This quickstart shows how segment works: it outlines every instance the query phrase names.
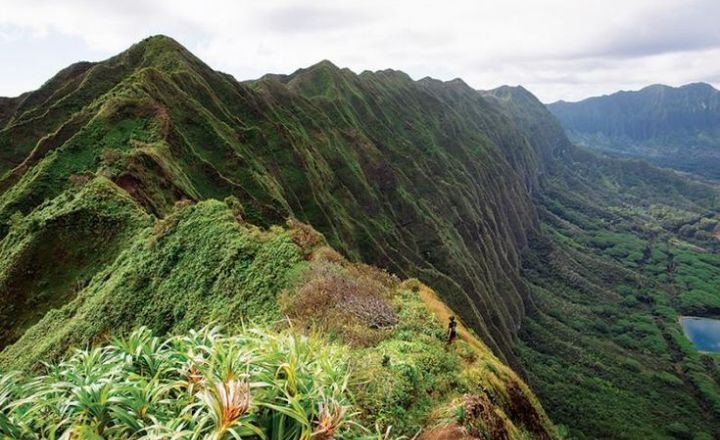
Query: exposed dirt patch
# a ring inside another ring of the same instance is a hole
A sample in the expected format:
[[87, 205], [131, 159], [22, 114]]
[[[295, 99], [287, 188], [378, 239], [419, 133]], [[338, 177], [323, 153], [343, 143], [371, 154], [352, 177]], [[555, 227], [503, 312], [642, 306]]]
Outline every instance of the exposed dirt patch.
[[175, 177], [163, 165], [160, 161], [150, 154], [139, 153], [133, 156], [116, 160], [124, 160], [123, 166], [126, 170], [120, 175], [113, 178], [114, 183], [126, 191], [135, 201], [149, 212], [159, 217], [163, 217], [176, 202], [186, 199], [193, 199], [175, 184]]
[[133, 176], [125, 174], [115, 179], [114, 183], [124, 190], [142, 206], [146, 206], [151, 205], [151, 201], [144, 192], [142, 188], [143, 186], [139, 180]]
[[503, 420], [495, 411], [493, 404], [486, 395], [467, 395], [463, 404], [463, 422], [464, 428], [472, 438], [487, 440], [508, 440], [509, 436]]
[[528, 430], [534, 434], [536, 439], [550, 440], [553, 438], [546, 429], [540, 416], [531, 402], [518, 383], [512, 380], [507, 383], [507, 389], [510, 399], [509, 415], [514, 420], [519, 420]]

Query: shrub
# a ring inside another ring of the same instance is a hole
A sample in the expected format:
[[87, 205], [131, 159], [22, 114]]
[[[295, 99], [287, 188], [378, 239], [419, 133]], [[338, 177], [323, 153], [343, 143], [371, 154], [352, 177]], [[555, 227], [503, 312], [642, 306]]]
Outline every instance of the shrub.
[[80, 351], [56, 365], [48, 365], [46, 375], [24, 380], [12, 373], [0, 376], [0, 437], [29, 439], [42, 438], [210, 438], [214, 439], [249, 438], [287, 439], [306, 438], [328, 439], [356, 438], [365, 432], [352, 421], [354, 415], [346, 393], [347, 363], [344, 351], [315, 339], [288, 333], [272, 335], [253, 328], [233, 337], [222, 336], [217, 330], [207, 328], [187, 335], [163, 340], [152, 336], [147, 329], [139, 329], [126, 339], [118, 340], [106, 346]]
[[334, 333], [342, 337], [348, 343], [359, 345], [368, 345], [377, 341], [383, 334], [377, 330], [389, 328], [398, 322], [394, 309], [390, 301], [391, 291], [387, 285], [389, 281], [381, 272], [358, 267], [346, 268], [334, 263], [315, 261], [310, 263], [305, 273], [300, 279], [295, 292], [285, 294], [280, 302], [283, 310], [290, 318], [298, 320], [308, 326], [313, 326], [327, 333]]
[[313, 252], [311, 259], [313, 261], [333, 263], [340, 265], [347, 263], [345, 259], [340, 253], [336, 251], [332, 248], [328, 246], [321, 246]]
[[326, 244], [326, 240], [322, 234], [310, 226], [295, 219], [291, 218], [287, 220], [287, 226], [290, 232], [291, 239], [297, 246], [301, 248], [306, 259], [310, 257], [315, 249]]

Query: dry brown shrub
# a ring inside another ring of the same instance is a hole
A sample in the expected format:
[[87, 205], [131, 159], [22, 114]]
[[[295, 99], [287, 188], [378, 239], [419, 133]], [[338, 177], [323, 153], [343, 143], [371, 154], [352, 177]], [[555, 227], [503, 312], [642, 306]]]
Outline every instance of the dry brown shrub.
[[391, 273], [386, 270], [365, 264], [355, 264], [349, 269], [359, 277], [367, 277], [381, 284], [390, 290], [395, 290], [400, 284], [400, 280], [396, 275]]
[[289, 230], [291, 240], [300, 247], [306, 259], [309, 259], [315, 249], [321, 246], [326, 245], [326, 241], [323, 235], [312, 227], [293, 218], [289, 218], [287, 221], [287, 226]]
[[398, 321], [391, 300], [391, 291], [384, 283], [373, 277], [373, 273], [358, 269], [353, 266], [346, 268], [338, 264], [324, 261], [314, 261], [299, 281], [295, 292], [285, 295], [281, 302], [283, 310], [291, 319], [299, 321], [318, 330], [337, 334], [350, 344], [359, 345], [366, 345], [374, 343], [384, 336], [383, 330], [394, 326]]
[[334, 263], [339, 265], [343, 265], [347, 262], [345, 258], [338, 252], [332, 248], [328, 246], [321, 246], [313, 252], [311, 257], [311, 261], [320, 262], [325, 262]]

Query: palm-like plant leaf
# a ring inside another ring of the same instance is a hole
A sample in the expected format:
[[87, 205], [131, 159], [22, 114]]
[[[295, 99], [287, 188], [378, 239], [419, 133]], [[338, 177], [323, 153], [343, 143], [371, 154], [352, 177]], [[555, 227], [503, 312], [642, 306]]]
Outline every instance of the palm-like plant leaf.
[[341, 438], [353, 425], [346, 389], [348, 373], [343, 353], [312, 337], [299, 336], [290, 332], [273, 334], [257, 329], [243, 330], [239, 335], [225, 337], [215, 328], [207, 327], [183, 336], [164, 339], [155, 337], [143, 327], [123, 339], [115, 339], [106, 346], [77, 351], [59, 363], [46, 365], [44, 375], [29, 379], [13, 374], [0, 375], [0, 437], [15, 438], [82, 439], [103, 438], [134, 439], [265, 439], [280, 440]]

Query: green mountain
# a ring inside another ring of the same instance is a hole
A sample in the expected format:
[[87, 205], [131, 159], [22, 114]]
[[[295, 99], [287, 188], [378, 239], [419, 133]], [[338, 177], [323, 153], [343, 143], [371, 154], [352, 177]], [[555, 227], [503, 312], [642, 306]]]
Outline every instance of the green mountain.
[[[484, 423], [511, 434], [548, 438], [555, 432], [533, 396], [516, 376], [485, 348], [486, 343], [502, 359], [517, 363], [512, 340], [523, 316], [526, 287], [520, 277], [520, 251], [527, 243], [526, 233], [538, 221], [529, 193], [537, 183], [535, 148], [509, 120], [463, 83], [415, 82], [402, 73], [389, 71], [357, 75], [324, 62], [289, 76], [272, 75], [246, 84], [214, 71], [168, 37], [152, 37], [104, 63], [71, 65], [36, 91], [5, 102], [0, 140], [3, 153], [0, 204], [1, 368], [29, 371], [43, 361], [63, 358], [69, 349], [145, 326], [156, 334], [179, 334], [215, 321], [234, 331], [241, 322], [272, 324], [295, 312], [278, 301], [284, 292], [304, 291], [291, 280], [313, 269], [303, 262], [313, 259], [303, 235], [275, 229], [289, 218], [301, 220], [322, 231], [328, 242], [353, 260], [371, 262], [404, 277], [415, 276], [442, 289], [443, 297], [484, 340], [459, 349], [463, 355], [443, 356], [443, 323], [418, 320], [417, 327], [352, 331], [368, 323], [337, 315], [331, 332], [343, 343], [373, 348], [399, 364], [380, 389], [372, 389], [358, 405], [369, 420], [410, 435], [435, 420], [466, 394], [488, 393], [494, 398]], [[315, 288], [322, 292], [344, 290], [349, 282], [341, 278]], [[412, 310], [411, 303], [396, 301], [386, 307]], [[377, 312], [374, 299], [361, 314]], [[426, 332], [432, 345], [411, 345], [422, 341]], [[312, 326], [325, 321], [315, 316]]]
[[[720, 434], [716, 427], [720, 409], [718, 356], [696, 352], [684, 335], [677, 318], [683, 315], [718, 317], [718, 240], [718, 187], [637, 161], [601, 158], [584, 149], [571, 146], [553, 160], [546, 160], [540, 188], [535, 197], [541, 227], [533, 234], [523, 260], [523, 275], [530, 285], [532, 299], [520, 335], [519, 352], [530, 382], [555, 420], [570, 425], [573, 438], [711, 438]], [[493, 92], [528, 130], [539, 132], [557, 124], [548, 113], [527, 105], [518, 89], [502, 88]]]
[[[450, 304], [504, 357], [511, 358], [511, 340], [523, 316], [525, 288], [519, 277], [519, 252], [527, 243], [526, 233], [538, 220], [529, 194], [537, 184], [537, 148], [505, 116], [460, 81], [446, 84], [430, 80], [415, 82], [402, 73], [389, 71], [357, 75], [324, 62], [288, 76], [269, 76], [255, 82], [239, 83], [210, 69], [171, 39], [159, 37], [144, 41], [120, 55], [100, 64], [74, 66], [62, 72], [37, 91], [23, 98], [0, 134], [0, 148], [4, 153], [0, 220], [7, 231], [13, 215], [27, 215], [72, 187], [73, 182], [98, 173], [118, 185], [151, 215], [164, 217], [176, 201], [236, 196], [243, 203], [245, 219], [259, 225], [279, 224], [291, 215], [322, 231], [332, 245], [350, 257], [388, 268], [399, 275], [416, 276], [445, 292]], [[20, 289], [27, 298], [46, 293], [43, 287], [34, 290]], [[14, 277], [6, 279], [8, 289], [24, 281]]]
[[[99, 63], [78, 63], [59, 73], [36, 91], [0, 101], [0, 367], [41, 377], [13, 382], [7, 407], [0, 398], [0, 430], [5, 416], [19, 432], [50, 429], [62, 406], [42, 409], [53, 417], [39, 418], [23, 403], [37, 382], [39, 394], [54, 389], [53, 374], [39, 364], [64, 358], [71, 373], [84, 354], [72, 356], [73, 348], [91, 346], [117, 354], [115, 338], [144, 327], [156, 335], [187, 335], [212, 322], [232, 335], [244, 335], [248, 324], [280, 340], [301, 333], [319, 333], [320, 353], [337, 344], [344, 351], [337, 368], [349, 367], [348, 394], [336, 397], [355, 406], [361, 424], [410, 436], [423, 429], [425, 438], [534, 438], [558, 436], [544, 411], [572, 438], [713, 438], [720, 423], [720, 371], [717, 358], [694, 350], [676, 321], [681, 314], [720, 315], [716, 294], [720, 284], [716, 239], [719, 187], [638, 162], [601, 158], [572, 144], [552, 114], [526, 89], [506, 87], [478, 92], [461, 81], [414, 80], [393, 70], [356, 74], [325, 61], [289, 75], [270, 75], [244, 83], [211, 69], [169, 37], [146, 38], [118, 56]], [[126, 431], [116, 419], [83, 420], [79, 409], [64, 428]], [[280, 426], [261, 422], [285, 415], [274, 394], [252, 417], [270, 434]], [[133, 363], [112, 357], [113, 377], [131, 384], [116, 393], [134, 395]], [[461, 319], [460, 341], [445, 348], [444, 329], [451, 313]], [[163, 424], [190, 423], [176, 418], [183, 407], [167, 407], [162, 412]], [[319, 423], [319, 411], [307, 411], [302, 427]], [[180, 379], [171, 375], [160, 380], [172, 389]], [[147, 357], [168, 366], [165, 352]], [[402, 281], [363, 262], [416, 281]]]
[[675, 88], [662, 85], [653, 85], [634, 92], [620, 92], [605, 96], [589, 98], [575, 103], [561, 101], [548, 105], [548, 109], [559, 119], [573, 141], [579, 144], [611, 153], [646, 159], [662, 166], [693, 172], [715, 178], [720, 176], [717, 164], [720, 157], [720, 91], [705, 83], [695, 83]]

